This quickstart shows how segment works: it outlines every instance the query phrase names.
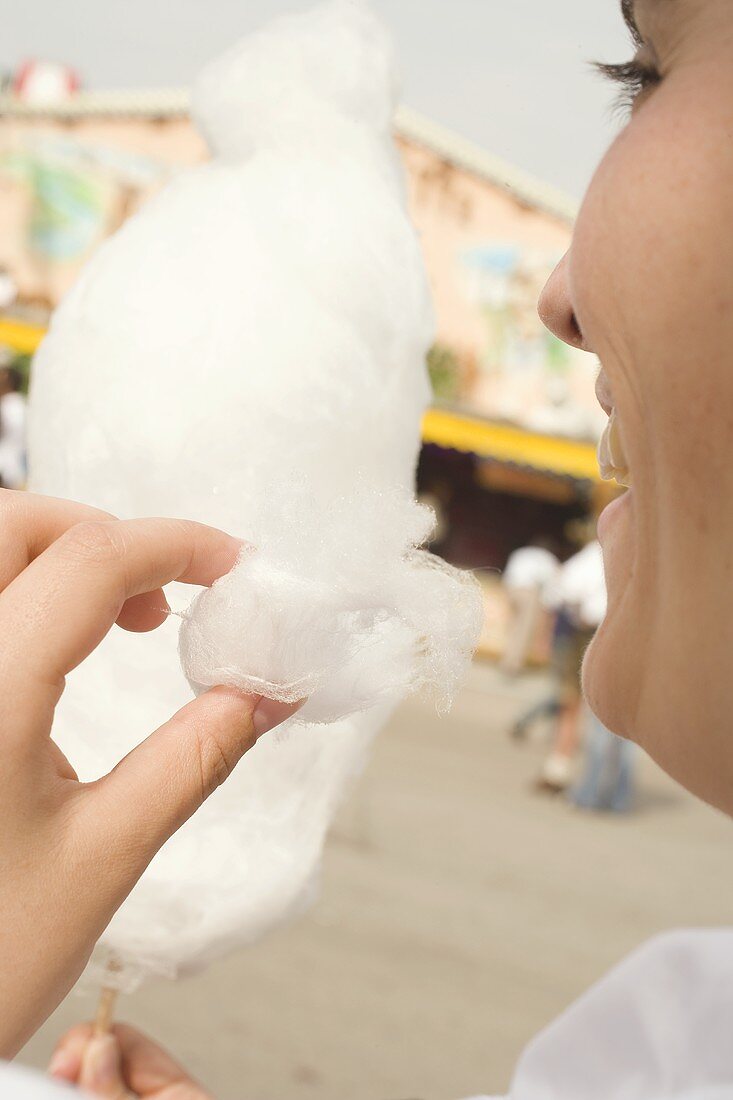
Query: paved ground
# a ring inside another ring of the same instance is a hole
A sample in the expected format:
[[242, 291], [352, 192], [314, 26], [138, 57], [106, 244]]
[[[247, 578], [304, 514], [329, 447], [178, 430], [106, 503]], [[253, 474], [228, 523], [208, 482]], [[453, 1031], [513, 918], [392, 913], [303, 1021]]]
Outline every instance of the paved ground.
[[[309, 917], [187, 983], [153, 986], [125, 1002], [121, 1013], [169, 1045], [221, 1100], [378, 1100], [412, 1097], [441, 1100], [506, 1088], [516, 1055], [530, 1036], [639, 941], [669, 926], [729, 923], [733, 913], [732, 824], [680, 792], [647, 761], [640, 762], [641, 805], [630, 818], [591, 817], [531, 794], [529, 786], [543, 752], [540, 743], [518, 748], [505, 735], [512, 716], [544, 689], [537, 677], [510, 685], [491, 669], [477, 667], [450, 718], [441, 721], [419, 700], [404, 706], [380, 740], [368, 772], [343, 811], [327, 848], [322, 898]], [[73, 994], [25, 1051], [22, 1060], [41, 1066], [58, 1032], [91, 1013], [90, 1001]]]

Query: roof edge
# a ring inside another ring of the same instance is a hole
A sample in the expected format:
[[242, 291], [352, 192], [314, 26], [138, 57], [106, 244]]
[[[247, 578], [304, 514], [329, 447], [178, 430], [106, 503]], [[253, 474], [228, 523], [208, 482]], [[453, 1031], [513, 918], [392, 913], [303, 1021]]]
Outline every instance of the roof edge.
[[[449, 162], [500, 187], [523, 204], [540, 210], [570, 224], [577, 215], [578, 203], [566, 193], [543, 182], [531, 174], [496, 156], [450, 129], [403, 105], [396, 111], [395, 124], [398, 134], [433, 151]], [[49, 104], [28, 102], [11, 95], [0, 95], [0, 119], [36, 120], [49, 119], [72, 121], [85, 118], [116, 117], [139, 118], [185, 118], [190, 112], [190, 95], [186, 88], [162, 88], [150, 90], [134, 90], [82, 91], [65, 100]]]
[[6, 94], [0, 95], [0, 118], [74, 120], [101, 116], [114, 117], [183, 117], [189, 114], [190, 96], [187, 88], [162, 88], [153, 90], [137, 89], [83, 91], [72, 95], [65, 99], [48, 103], [27, 101], [18, 97]]
[[403, 105], [398, 108], [395, 120], [398, 133], [405, 137], [429, 148], [457, 166], [493, 183], [507, 191], [520, 202], [550, 214], [565, 222], [572, 223], [578, 214], [579, 203], [563, 191], [545, 183], [530, 173], [490, 153], [477, 144], [409, 107]]

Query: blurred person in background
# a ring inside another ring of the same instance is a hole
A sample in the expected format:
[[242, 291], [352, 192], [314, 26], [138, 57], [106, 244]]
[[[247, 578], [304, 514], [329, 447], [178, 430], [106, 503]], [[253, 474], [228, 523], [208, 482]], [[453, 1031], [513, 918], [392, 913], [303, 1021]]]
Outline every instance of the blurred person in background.
[[[633, 488], [604, 511], [599, 524], [608, 592], [608, 611], [584, 658], [584, 695], [601, 723], [639, 744], [689, 791], [733, 816], [733, 613], [733, 471], [730, 411], [733, 407], [733, 9], [729, 0], [623, 0], [623, 11], [633, 39], [632, 56], [604, 71], [623, 87], [630, 109], [627, 123], [593, 178], [576, 224], [571, 248], [549, 282], [541, 301], [542, 319], [557, 337], [600, 357], [598, 396], [610, 419], [601, 450], [604, 473]], [[733, 930], [717, 928], [666, 933], [633, 953], [542, 1032], [520, 1058], [510, 1093], [512, 1100], [725, 1100], [733, 1096]], [[58, 870], [63, 830], [50, 848], [36, 842], [33, 861], [23, 857], [32, 841], [29, 807], [13, 788], [13, 799], [0, 799], [5, 889], [12, 875], [12, 913], [0, 940], [13, 959], [0, 987], [20, 1027], [46, 1018], [89, 953], [93, 933], [125, 896], [135, 875], [99, 900], [119, 861], [107, 859], [88, 864], [99, 872], [80, 877], [95, 920], [80, 929], [62, 904], [38, 905], [38, 891], [52, 874], [58, 889], [71, 890]], [[202, 1100], [203, 1092], [159, 1050], [116, 1029], [114, 1036], [95, 1039], [89, 1029], [76, 1030], [60, 1041], [53, 1073], [102, 1097], [159, 1096]], [[2, 767], [15, 750], [14, 778], [30, 799], [47, 796], [36, 826], [40, 837], [54, 802], [33, 782], [43, 755], [26, 751], [35, 700], [21, 693], [17, 659], [40, 558], [24, 566], [22, 553], [4, 582], [0, 614], [13, 613], [15, 661], [0, 665], [0, 701], [11, 699]], [[154, 827], [162, 808], [160, 796], [125, 804], [127, 827], [142, 813]], [[87, 845], [100, 847], [107, 814], [86, 820]], [[64, 952], [65, 967], [38, 971], [37, 957], [52, 949]], [[24, 660], [42, 666], [42, 639], [30, 639]], [[27, 932], [29, 911], [44, 918], [43, 934]], [[53, 528], [48, 528], [46, 566], [53, 576]], [[34, 1083], [35, 1096], [63, 1096], [41, 1081]], [[83, 591], [76, 604], [78, 614], [88, 611]], [[36, 970], [31, 1002], [26, 974]], [[68, 632], [75, 616], [65, 615], [59, 625]], [[141, 859], [135, 846], [127, 846], [127, 858]], [[246, 1097], [247, 1081], [233, 1086]], [[42, 719], [50, 729], [52, 705]], [[6, 556], [22, 543], [18, 534]], [[59, 599], [58, 583], [48, 599]]]
[[612, 733], [603, 724], [585, 705], [583, 711], [583, 772], [578, 784], [570, 793], [570, 799], [573, 804], [582, 809], [602, 812], [627, 813], [633, 808], [634, 792], [634, 782], [633, 767], [635, 748], [632, 743]]
[[12, 489], [20, 489], [24, 487], [27, 475], [26, 454], [26, 399], [22, 391], [22, 378], [19, 371], [12, 365], [9, 356], [0, 367], [0, 486]]
[[[602, 553], [599, 543], [594, 540], [560, 567], [555, 581], [546, 594], [546, 603], [556, 610], [557, 615], [553, 638], [551, 667], [556, 686], [557, 727], [551, 752], [544, 763], [537, 785], [538, 789], [552, 793], [559, 793], [567, 789], [573, 780], [575, 760], [581, 741], [582, 698], [581, 671], [584, 654], [605, 614], [606, 596]], [[517, 724], [527, 723], [527, 716]]]
[[517, 549], [510, 555], [501, 578], [510, 603], [510, 616], [504, 650], [500, 663], [501, 670], [508, 675], [515, 676], [523, 670], [536, 635], [543, 611], [546, 594], [555, 581], [561, 564], [550, 548], [549, 541], [540, 537], [527, 546]]
[[532, 707], [517, 720], [512, 728], [512, 737], [522, 740], [538, 721], [549, 718], [557, 719], [552, 749], [545, 762], [537, 784], [538, 789], [551, 793], [559, 793], [566, 790], [572, 782], [576, 756], [581, 741], [582, 707], [581, 671], [583, 656], [605, 612], [606, 597], [601, 548], [595, 539], [562, 565], [558, 564], [543, 593], [544, 606], [556, 614], [553, 626], [550, 672], [553, 685], [551, 694]]

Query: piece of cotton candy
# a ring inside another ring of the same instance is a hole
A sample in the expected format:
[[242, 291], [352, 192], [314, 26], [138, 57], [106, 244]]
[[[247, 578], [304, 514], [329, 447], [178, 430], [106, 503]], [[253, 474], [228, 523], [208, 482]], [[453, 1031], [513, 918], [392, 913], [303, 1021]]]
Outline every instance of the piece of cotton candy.
[[236, 569], [194, 599], [179, 635], [182, 665], [196, 692], [221, 683], [289, 702], [307, 700], [292, 723], [328, 723], [394, 699], [415, 688], [430, 685], [441, 702], [448, 702], [471, 654], [477, 621], [475, 582], [418, 548], [432, 529], [433, 515], [404, 492], [381, 492], [361, 486], [348, 495], [331, 501], [326, 527], [323, 516], [293, 502], [287, 516], [298, 534], [283, 538], [283, 530], [274, 528], [269, 539], [243, 552]]
[[475, 583], [421, 550], [432, 517], [414, 501], [414, 473], [428, 388], [424, 356], [433, 336], [431, 308], [420, 248], [407, 216], [402, 176], [390, 131], [394, 100], [393, 58], [384, 30], [361, 0], [332, 0], [310, 13], [276, 21], [205, 70], [194, 93], [194, 118], [212, 146], [212, 161], [181, 173], [99, 249], [56, 314], [35, 362], [30, 418], [31, 484], [35, 490], [87, 502], [122, 516], [167, 515], [202, 520], [244, 538], [247, 544], [234, 571], [191, 601], [190, 588], [172, 585], [167, 598], [179, 614], [149, 636], [115, 630], [70, 678], [55, 720], [54, 737], [86, 780], [103, 774], [191, 697], [175, 651], [194, 690], [223, 682], [281, 699], [308, 699], [289, 732], [260, 740], [230, 778], [160, 852], [106, 931], [100, 961], [112, 952], [118, 966], [117, 984], [128, 988], [150, 973], [176, 976], [261, 935], [311, 899], [325, 832], [348, 779], [360, 769], [369, 743], [396, 702], [415, 687], [430, 686], [445, 706], [475, 644], [482, 612]]

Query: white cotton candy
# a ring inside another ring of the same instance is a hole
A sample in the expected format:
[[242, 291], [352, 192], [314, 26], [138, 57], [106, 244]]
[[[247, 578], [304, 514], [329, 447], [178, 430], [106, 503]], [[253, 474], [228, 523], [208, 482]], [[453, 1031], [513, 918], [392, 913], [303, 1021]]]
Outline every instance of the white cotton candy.
[[196, 691], [222, 683], [290, 702], [308, 699], [293, 723], [329, 723], [380, 703], [392, 701], [412, 688], [430, 684], [442, 700], [448, 701], [471, 653], [477, 622], [474, 582], [418, 548], [430, 531], [433, 516], [403, 491], [382, 492], [357, 483], [349, 495], [331, 500], [325, 525], [323, 512], [313, 512], [310, 500], [289, 501], [287, 529], [276, 526], [255, 548], [246, 548], [235, 570], [197, 597], [186, 615], [180, 636], [180, 652], [184, 670]]
[[420, 249], [406, 212], [401, 173], [390, 133], [394, 83], [391, 50], [382, 27], [360, 0], [333, 0], [304, 15], [278, 20], [205, 70], [194, 93], [194, 115], [215, 156], [209, 163], [182, 173], [100, 249], [58, 311], [35, 363], [31, 415], [31, 473], [33, 489], [94, 504], [121, 516], [168, 515], [202, 520], [241, 536], [248, 542], [233, 572], [191, 600], [191, 589], [173, 585], [168, 600], [182, 615], [148, 636], [113, 631], [90, 659], [70, 676], [53, 734], [85, 780], [101, 775], [192, 695], [175, 652], [194, 691], [222, 682], [280, 699], [308, 699], [288, 732], [261, 740], [226, 783], [160, 852], [104, 935], [103, 945], [121, 964], [120, 984], [130, 986], [150, 972], [175, 976], [258, 936], [309, 901], [327, 826], [343, 789], [391, 707], [409, 690], [427, 685], [445, 706], [478, 638], [480, 601], [475, 583], [420, 549], [432, 517], [414, 502], [413, 487], [422, 413], [429, 397], [424, 358], [432, 337], [431, 307]]

